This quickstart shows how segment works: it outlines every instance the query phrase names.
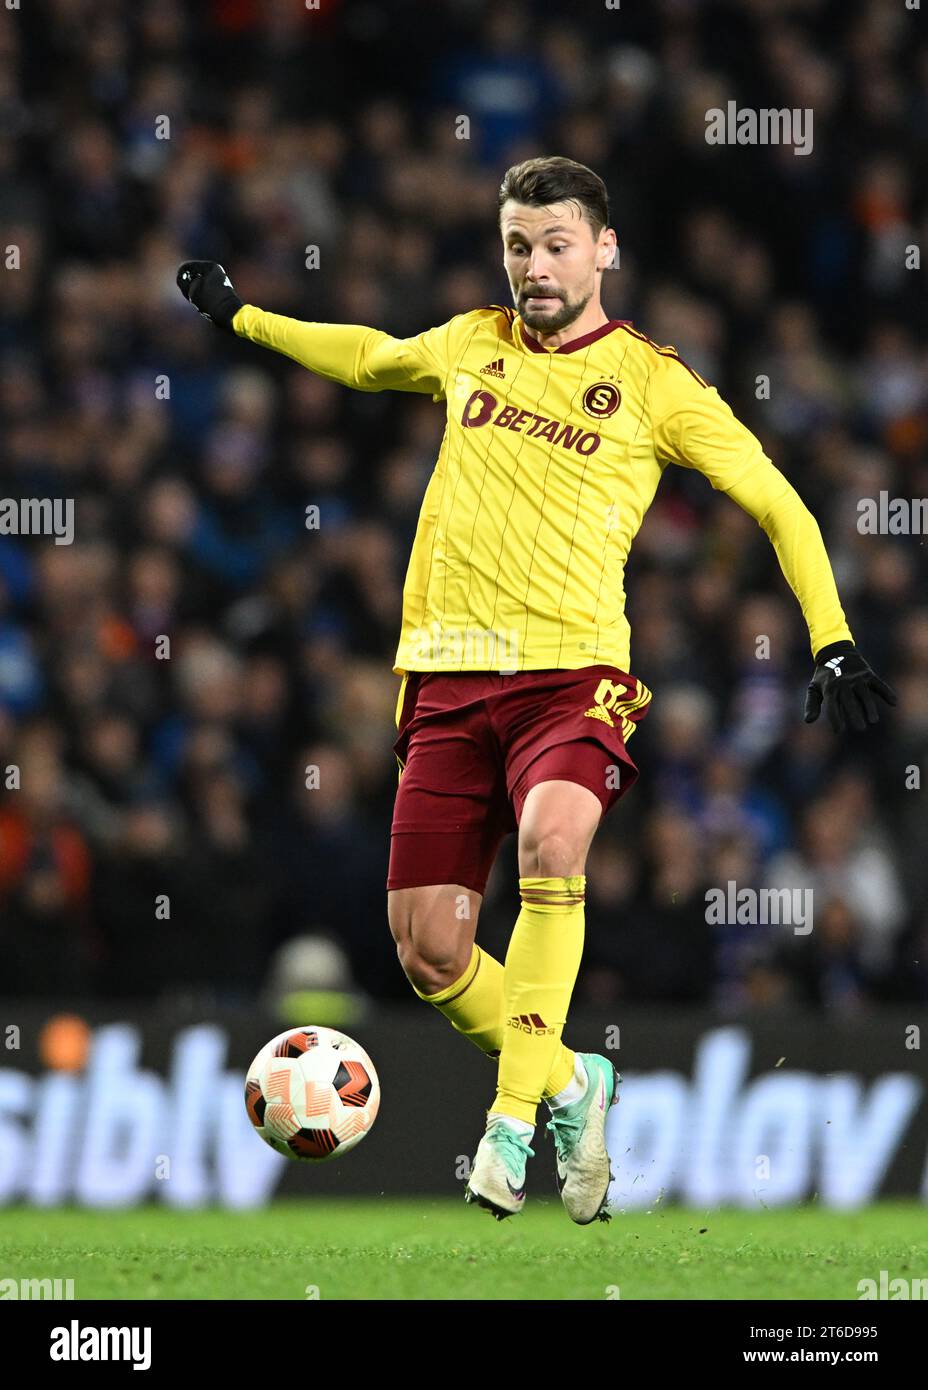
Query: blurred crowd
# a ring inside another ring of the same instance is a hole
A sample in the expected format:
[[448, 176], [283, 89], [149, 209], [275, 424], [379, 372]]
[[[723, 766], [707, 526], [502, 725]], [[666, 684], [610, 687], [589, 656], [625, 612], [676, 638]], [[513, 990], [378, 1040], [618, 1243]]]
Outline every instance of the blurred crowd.
[[[662, 0], [617, 8], [483, 0], [319, 0], [37, 0], [0, 14], [0, 463], [0, 496], [75, 498], [76, 542], [0, 535], [0, 955], [5, 993], [253, 1000], [280, 950], [300, 936], [333, 939], [359, 992], [418, 1005], [397, 963], [385, 910], [397, 679], [392, 673], [406, 560], [445, 418], [428, 397], [356, 394], [210, 328], [179, 296], [174, 272], [190, 256], [222, 260], [246, 301], [305, 319], [370, 324], [403, 337], [508, 295], [494, 219], [496, 189], [508, 164], [537, 153], [564, 153], [596, 169], [609, 187], [621, 261], [603, 285], [606, 309], [676, 349], [729, 400], [819, 519], [857, 645], [900, 695], [898, 709], [874, 731], [841, 739], [801, 718], [811, 659], [801, 614], [756, 523], [690, 471], [669, 469], [627, 567], [633, 669], [655, 696], [629, 748], [643, 775], [598, 833], [587, 868], [587, 946], [575, 1000], [852, 1010], [926, 998], [928, 823], [919, 782], [928, 772], [928, 565], [924, 537], [860, 533], [860, 499], [928, 497], [928, 290], [911, 248], [927, 249], [928, 41], [919, 14], [895, 3]], [[814, 109], [814, 149], [706, 145], [705, 111], [727, 103]], [[706, 891], [729, 883], [814, 889], [815, 930], [708, 923]], [[501, 958], [518, 908], [514, 839], [508, 840], [487, 889], [479, 939]], [[306, 505], [320, 506], [320, 529], [306, 530]]]

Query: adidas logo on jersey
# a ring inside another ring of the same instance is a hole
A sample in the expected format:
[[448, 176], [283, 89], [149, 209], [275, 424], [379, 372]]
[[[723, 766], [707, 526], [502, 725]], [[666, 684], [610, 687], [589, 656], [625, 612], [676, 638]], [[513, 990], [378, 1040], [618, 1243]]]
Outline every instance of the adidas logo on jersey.
[[503, 367], [503, 358], [501, 357], [492, 361], [482, 368], [480, 374], [487, 374], [501, 379], [505, 377], [505, 373]]

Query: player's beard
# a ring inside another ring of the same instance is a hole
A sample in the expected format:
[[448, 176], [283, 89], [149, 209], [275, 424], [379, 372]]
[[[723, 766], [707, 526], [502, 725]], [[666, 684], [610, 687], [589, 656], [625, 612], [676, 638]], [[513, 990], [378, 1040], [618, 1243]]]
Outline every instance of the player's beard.
[[563, 292], [558, 292], [557, 296], [561, 301], [561, 307], [552, 311], [530, 310], [525, 309], [525, 300], [531, 296], [520, 290], [515, 299], [516, 307], [522, 320], [528, 327], [546, 334], [559, 332], [580, 317], [592, 297], [592, 289], [586, 294], [574, 299], [566, 298]]

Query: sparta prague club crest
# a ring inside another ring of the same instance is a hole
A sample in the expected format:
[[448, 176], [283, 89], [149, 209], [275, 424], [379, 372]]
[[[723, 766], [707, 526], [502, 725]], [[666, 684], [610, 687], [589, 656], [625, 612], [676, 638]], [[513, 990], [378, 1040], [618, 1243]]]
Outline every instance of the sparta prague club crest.
[[584, 393], [582, 402], [584, 411], [596, 418], [605, 418], [612, 415], [618, 408], [621, 402], [621, 393], [613, 383], [604, 381], [596, 383], [588, 388]]

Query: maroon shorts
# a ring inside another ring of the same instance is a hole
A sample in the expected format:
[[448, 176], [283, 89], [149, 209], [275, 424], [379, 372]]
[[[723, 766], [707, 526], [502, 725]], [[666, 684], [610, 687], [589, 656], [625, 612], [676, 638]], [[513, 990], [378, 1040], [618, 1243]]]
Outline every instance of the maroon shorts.
[[646, 711], [652, 695], [639, 680], [609, 665], [598, 665], [575, 670], [520, 671], [512, 674], [412, 672], [403, 677], [397, 708], [398, 736], [393, 747], [401, 770], [394, 810], [387, 886], [388, 890], [435, 884], [460, 884], [482, 894], [503, 837], [517, 829], [528, 792], [536, 783], [557, 778], [586, 785], [601, 801], [604, 814], [633, 784], [639, 774], [626, 749], [626, 740]]

